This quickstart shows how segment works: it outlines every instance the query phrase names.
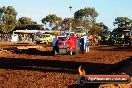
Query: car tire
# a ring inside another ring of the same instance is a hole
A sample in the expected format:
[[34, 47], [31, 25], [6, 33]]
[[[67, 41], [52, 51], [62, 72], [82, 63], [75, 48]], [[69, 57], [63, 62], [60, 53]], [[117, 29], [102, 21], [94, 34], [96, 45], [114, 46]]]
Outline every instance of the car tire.
[[74, 54], [76, 54], [74, 55], [78, 54], [79, 51], [78, 42], [77, 42]]

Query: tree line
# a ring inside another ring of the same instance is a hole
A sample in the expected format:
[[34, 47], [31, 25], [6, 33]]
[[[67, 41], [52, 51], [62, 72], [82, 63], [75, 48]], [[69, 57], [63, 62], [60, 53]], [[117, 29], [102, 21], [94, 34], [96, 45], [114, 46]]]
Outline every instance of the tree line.
[[[108, 31], [108, 27], [102, 22], [98, 23], [96, 22], [96, 18], [97, 18], [99, 14], [95, 9], [96, 8], [87, 7], [79, 10], [74, 13], [74, 17], [72, 18], [65, 18], [63, 19], [55, 14], [50, 14], [45, 17], [43, 17], [41, 21], [45, 27], [44, 29], [41, 24], [39, 24], [36, 22], [32, 21], [32, 19], [27, 17], [22, 17], [17, 20], [16, 18], [17, 16], [17, 12], [13, 6], [6, 6], [8, 7], [2, 6], [4, 7], [0, 7], [0, 32], [5, 33], [9, 33], [13, 31], [13, 30], [22, 29], [33, 29], [46, 30], [50, 30], [47, 28], [51, 28], [53, 30], [71, 30], [76, 28], [77, 27], [84, 27], [85, 31], [85, 32], [93, 34], [99, 34], [103, 32]], [[132, 25], [132, 20], [127, 17], [117, 17], [113, 23], [113, 24], [118, 26], [118, 28], [129, 27], [131, 27]]]

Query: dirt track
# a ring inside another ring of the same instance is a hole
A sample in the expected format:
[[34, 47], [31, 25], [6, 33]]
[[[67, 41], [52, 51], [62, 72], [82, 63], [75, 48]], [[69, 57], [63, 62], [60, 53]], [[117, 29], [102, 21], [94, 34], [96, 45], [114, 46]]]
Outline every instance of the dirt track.
[[[9, 46], [9, 45], [5, 47], [4, 45], [1, 46], [0, 55], [0, 64], [1, 62], [0, 69], [0, 87], [3, 88], [48, 88], [68, 88], [66, 87], [73, 88], [80, 87], [80, 86], [76, 84], [77, 78], [79, 76], [78, 69], [79, 66], [82, 65], [86, 72], [86, 74], [111, 74], [116, 72], [122, 68], [122, 66], [126, 64], [132, 60], [132, 47], [128, 47], [104, 46], [93, 46], [90, 48], [90, 52], [83, 54], [73, 55], [75, 56], [64, 55], [52, 56], [51, 52], [49, 51], [44, 51], [43, 48], [35, 49], [32, 48], [24, 50], [22, 49], [17, 49], [16, 46]], [[123, 70], [117, 72], [120, 73], [124, 72], [124, 73], [132, 75], [129, 71]], [[100, 86], [98, 85], [87, 85], [92, 87], [90, 88], [96, 88]], [[104, 88], [108, 88], [106, 87], [101, 87]], [[9, 49], [8, 46], [10, 47]]]

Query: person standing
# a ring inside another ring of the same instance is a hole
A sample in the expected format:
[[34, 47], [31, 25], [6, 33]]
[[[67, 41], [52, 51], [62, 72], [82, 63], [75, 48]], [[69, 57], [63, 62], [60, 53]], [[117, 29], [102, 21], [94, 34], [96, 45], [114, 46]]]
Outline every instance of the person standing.
[[89, 52], [89, 45], [88, 36], [86, 34], [84, 37], [84, 48], [86, 52]]

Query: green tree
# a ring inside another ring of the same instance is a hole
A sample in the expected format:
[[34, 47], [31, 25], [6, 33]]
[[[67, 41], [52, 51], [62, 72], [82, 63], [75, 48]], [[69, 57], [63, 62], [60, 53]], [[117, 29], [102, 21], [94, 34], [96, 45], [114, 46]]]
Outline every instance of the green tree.
[[[81, 23], [82, 24], [80, 25], [84, 27], [86, 32], [91, 31], [89, 30], [94, 30], [95, 28], [96, 18], [98, 15], [98, 14], [95, 9], [96, 8], [92, 8], [88, 7], [87, 8], [81, 9], [77, 11], [74, 13], [74, 18], [76, 19], [80, 19], [76, 21], [80, 21], [77, 23]], [[82, 21], [83, 22], [81, 22], [81, 21]]]
[[44, 25], [50, 25], [48, 26], [52, 28], [60, 24], [62, 20], [62, 18], [57, 16], [54, 14], [50, 14], [41, 20]]
[[95, 23], [95, 28], [94, 29], [89, 31], [91, 34], [102, 34], [100, 33], [104, 32], [102, 27], [96, 24]]
[[19, 18], [18, 22], [19, 26], [23, 26], [36, 24], [37, 23], [33, 22], [31, 18], [26, 17], [23, 17]]
[[101, 27], [102, 28], [102, 32], [108, 31], [108, 27], [102, 22], [98, 23], [96, 23], [96, 25]]
[[0, 7], [0, 23], [2, 23], [2, 17], [6, 9], [6, 7]]
[[114, 26], [117, 25], [119, 29], [120, 28], [126, 28], [132, 25], [132, 20], [127, 17], [119, 17], [115, 18], [115, 21], [113, 22]]
[[62, 23], [65, 29], [68, 30], [72, 30], [74, 27], [74, 21], [76, 21], [72, 18], [67, 18], [63, 19]]
[[94, 30], [90, 30], [91, 33], [98, 34], [100, 35], [101, 33], [108, 32], [108, 27], [106, 25], [105, 26], [103, 22], [99, 22], [101, 23], [96, 23], [95, 25], [95, 29]]
[[0, 21], [1, 19], [0, 24], [0, 28], [2, 32], [7, 33], [11, 32], [15, 27], [17, 24], [17, 20], [16, 19], [17, 13], [15, 9], [11, 6], [6, 7], [8, 8], [4, 7], [0, 8]]

